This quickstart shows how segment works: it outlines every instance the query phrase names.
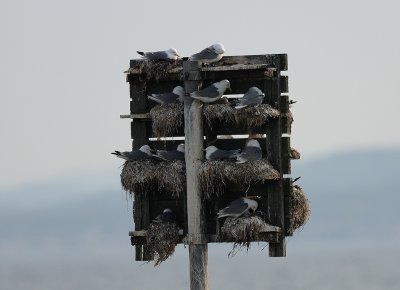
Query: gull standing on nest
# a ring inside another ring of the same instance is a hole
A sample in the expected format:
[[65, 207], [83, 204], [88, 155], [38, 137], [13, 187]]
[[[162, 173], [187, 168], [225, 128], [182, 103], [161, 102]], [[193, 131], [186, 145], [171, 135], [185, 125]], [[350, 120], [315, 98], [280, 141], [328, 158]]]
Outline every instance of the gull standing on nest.
[[190, 97], [197, 99], [203, 102], [204, 103], [211, 103], [216, 101], [220, 99], [227, 89], [231, 90], [229, 80], [225, 80], [227, 79], [217, 82], [201, 90], [190, 93]]
[[257, 197], [242, 197], [233, 201], [226, 207], [222, 209], [217, 213], [217, 217], [219, 218], [228, 217], [237, 218], [243, 215], [251, 214], [255, 212], [257, 210], [258, 206], [258, 202], [252, 199], [253, 198], [259, 198]]
[[175, 103], [183, 102], [183, 97], [185, 93], [184, 87], [180, 86], [176, 86], [173, 90], [173, 91], [169, 93], [155, 94], [148, 95], [148, 99], [150, 99], [160, 104], [164, 104]]
[[225, 52], [224, 45], [220, 43], [216, 43], [204, 49], [198, 53], [192, 55], [189, 59], [191, 61], [197, 61], [200, 63], [204, 64], [208, 64], [216, 62], [220, 60]]

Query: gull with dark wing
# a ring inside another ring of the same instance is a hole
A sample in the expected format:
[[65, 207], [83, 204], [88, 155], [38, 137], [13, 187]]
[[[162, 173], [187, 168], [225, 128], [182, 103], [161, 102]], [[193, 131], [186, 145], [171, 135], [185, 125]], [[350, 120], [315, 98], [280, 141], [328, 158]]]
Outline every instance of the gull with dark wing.
[[164, 160], [185, 160], [185, 148], [183, 143], [177, 146], [176, 150], [157, 150], [156, 154], [154, 155], [153, 156], [159, 159]]
[[205, 156], [207, 160], [224, 160], [235, 159], [237, 154], [240, 152], [240, 149], [236, 150], [226, 150], [220, 149], [215, 146], [208, 146], [204, 151], [206, 152]]
[[173, 90], [173, 91], [169, 93], [155, 94], [148, 95], [148, 98], [160, 104], [164, 104], [175, 103], [183, 102], [183, 97], [185, 93], [185, 92], [184, 88], [180, 86], [176, 86]]
[[237, 159], [236, 163], [245, 163], [243, 162], [258, 160], [262, 158], [262, 150], [260, 145], [258, 141], [254, 139], [249, 139], [251, 140], [248, 140], [246, 145], [243, 150], [239, 153], [238, 153], [236, 157]]
[[191, 98], [197, 99], [205, 103], [211, 103], [216, 101], [220, 99], [227, 89], [231, 89], [230, 86], [230, 82], [226, 79], [219, 82], [217, 82], [205, 88], [198, 91], [192, 92], [190, 95]]
[[177, 60], [179, 57], [179, 55], [176, 49], [175, 48], [171, 48], [169, 49], [164, 51], [148, 52], [137, 51], [137, 53], [143, 57], [144, 58], [150, 60]]
[[127, 151], [123, 152], [117, 151], [110, 153], [115, 155], [118, 157], [128, 161], [153, 159], [152, 158], [152, 150], [148, 145], [144, 145], [137, 150]]
[[251, 87], [238, 102], [235, 107], [237, 109], [248, 107], [248, 106], [253, 107], [257, 106], [261, 104], [265, 96], [264, 94], [259, 88], [255, 87]]
[[216, 43], [204, 49], [198, 53], [192, 55], [189, 59], [191, 61], [197, 61], [201, 63], [208, 64], [219, 61], [222, 57], [225, 52], [224, 45], [220, 43]]
[[258, 202], [248, 197], [242, 197], [233, 201], [226, 207], [222, 209], [217, 213], [217, 217], [219, 218], [228, 217], [237, 218], [243, 215], [254, 213], [258, 207]]
[[165, 209], [164, 209], [162, 213], [155, 218], [155, 219], [151, 221], [157, 223], [173, 222], [176, 220], [176, 216], [174, 212], [171, 209], [167, 208]]

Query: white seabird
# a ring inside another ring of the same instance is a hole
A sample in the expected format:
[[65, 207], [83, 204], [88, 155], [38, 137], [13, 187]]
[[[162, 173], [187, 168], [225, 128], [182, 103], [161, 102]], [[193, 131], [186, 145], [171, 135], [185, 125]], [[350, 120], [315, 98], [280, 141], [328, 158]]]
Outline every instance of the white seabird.
[[171, 209], [167, 208], [165, 209], [164, 209], [162, 214], [158, 215], [152, 222], [159, 223], [169, 222], [173, 222], [176, 220], [176, 216], [174, 212]]
[[208, 146], [204, 151], [206, 152], [205, 156], [207, 160], [220, 160], [235, 159], [237, 154], [240, 152], [240, 149], [236, 150], [226, 150], [220, 149], [215, 146]]
[[189, 59], [191, 61], [197, 61], [201, 63], [207, 64], [219, 61], [222, 57], [225, 52], [224, 45], [220, 43], [216, 43], [207, 48], [204, 49], [198, 53], [192, 55]]
[[137, 150], [127, 151], [123, 152], [117, 151], [110, 153], [115, 155], [118, 157], [128, 161], [141, 160], [152, 159], [152, 150], [148, 145], [144, 145]]
[[238, 102], [235, 108], [238, 109], [244, 108], [248, 106], [257, 106], [261, 104], [265, 96], [263, 92], [258, 88], [256, 87], [251, 87]]
[[254, 139], [250, 139], [247, 143], [243, 150], [239, 153], [238, 153], [236, 157], [237, 159], [236, 163], [243, 163], [249, 161], [258, 160], [262, 158], [262, 150], [260, 145], [258, 141]]
[[231, 89], [230, 86], [230, 82], [226, 79], [219, 82], [217, 82], [203, 89], [191, 93], [190, 96], [191, 97], [195, 99], [198, 99], [205, 103], [209, 103], [214, 102], [221, 98], [227, 89]]
[[138, 54], [142, 56], [143, 56], [143, 58], [150, 60], [176, 60], [180, 57], [176, 49], [175, 48], [171, 48], [169, 49], [164, 51], [148, 52], [137, 51]]
[[185, 160], [185, 148], [183, 143], [177, 146], [176, 150], [157, 150], [156, 154], [152, 156], [164, 160]]
[[220, 210], [217, 214], [217, 218], [230, 217], [237, 218], [245, 214], [249, 214], [255, 212], [258, 206], [258, 202], [252, 199], [244, 197], [242, 197], [233, 201], [226, 207]]
[[154, 94], [148, 95], [148, 99], [150, 99], [156, 102], [161, 104], [165, 104], [183, 102], [183, 97], [185, 93], [185, 92], [184, 88], [180, 86], [176, 86], [171, 93]]

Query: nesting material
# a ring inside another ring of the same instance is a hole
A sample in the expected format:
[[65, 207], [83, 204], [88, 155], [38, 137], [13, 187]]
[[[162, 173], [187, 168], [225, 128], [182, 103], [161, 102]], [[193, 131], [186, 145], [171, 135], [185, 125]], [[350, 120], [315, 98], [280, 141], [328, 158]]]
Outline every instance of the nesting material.
[[277, 117], [281, 114], [278, 110], [267, 104], [262, 104], [258, 106], [254, 107], [248, 107], [240, 109], [236, 109], [228, 103], [229, 104], [211, 104], [204, 107], [203, 113], [210, 127], [213, 121], [222, 121], [228, 123], [234, 123], [242, 125], [249, 129], [249, 128], [261, 126], [267, 122], [268, 118], [273, 118]]
[[243, 191], [252, 183], [259, 182], [263, 182], [267, 180], [275, 180], [280, 178], [280, 175], [278, 171], [274, 169], [266, 159], [262, 159], [260, 160], [250, 161], [239, 164], [229, 161], [205, 161], [200, 167], [199, 171], [202, 190], [205, 198], [209, 199], [224, 192], [225, 185], [227, 181], [233, 181], [241, 186]]
[[293, 235], [294, 231], [302, 227], [307, 221], [309, 217], [310, 212], [308, 200], [305, 196], [303, 189], [299, 185], [294, 185], [290, 194], [289, 199], [289, 224], [286, 230], [289, 235]]
[[260, 241], [260, 233], [267, 231], [271, 226], [266, 223], [261, 217], [257, 216], [252, 216], [248, 217], [232, 218], [227, 218], [221, 228], [221, 234], [223, 240], [235, 242], [233, 248], [228, 255], [232, 256], [238, 251], [243, 248], [249, 249], [251, 241]]
[[300, 152], [294, 148], [291, 148], [290, 151], [290, 158], [293, 159], [300, 159]]
[[135, 193], [144, 194], [151, 191], [168, 191], [178, 197], [180, 193], [184, 191], [186, 186], [185, 167], [184, 162], [179, 160], [171, 161], [162, 161], [158, 162], [151, 160], [146, 160], [142, 161], [131, 161], [124, 164], [121, 175], [121, 183], [123, 188], [130, 193]]
[[177, 71], [182, 67], [182, 61], [158, 61], [144, 60], [137, 66], [128, 70], [127, 73], [134, 73], [145, 74], [147, 79], [153, 79], [158, 80], [167, 77], [169, 73]]
[[158, 266], [159, 264], [167, 259], [174, 253], [176, 245], [179, 243], [179, 228], [176, 223], [166, 222], [168, 223], [151, 223], [147, 231], [146, 239], [149, 252], [150, 252], [152, 260], [155, 262], [154, 266]]
[[158, 138], [167, 136], [171, 136], [178, 132], [178, 130], [182, 127], [183, 123], [184, 108], [182, 103], [174, 103], [170, 104], [166, 104], [158, 105], [154, 107], [150, 110], [150, 115], [152, 119], [152, 128], [153, 132]]

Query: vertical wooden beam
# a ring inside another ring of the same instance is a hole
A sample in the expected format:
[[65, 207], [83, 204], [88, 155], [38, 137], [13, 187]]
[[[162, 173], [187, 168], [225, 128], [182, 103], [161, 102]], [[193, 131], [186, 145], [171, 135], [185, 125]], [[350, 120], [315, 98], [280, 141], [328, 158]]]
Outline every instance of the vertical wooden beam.
[[[134, 193], [134, 202], [135, 216], [134, 220], [135, 226], [135, 230], [138, 231], [146, 228], [150, 225], [149, 206], [149, 195], [145, 193], [141, 192], [139, 193]], [[130, 114], [145, 113], [147, 108], [146, 87], [146, 83], [142, 82], [141, 83], [131, 82], [130, 85], [130, 96], [131, 100], [130, 105]], [[138, 149], [143, 145], [148, 143], [148, 134], [145, 123], [140, 120], [132, 120], [131, 127], [132, 149]], [[135, 246], [135, 261], [147, 261], [151, 259], [148, 251], [146, 245]]]
[[[187, 189], [186, 193], [187, 199], [188, 240], [189, 244], [190, 274], [190, 290], [208, 290], [207, 274], [208, 252], [207, 242], [204, 235], [205, 225], [203, 202], [198, 171], [203, 159], [203, 144], [204, 140], [203, 127], [202, 108], [203, 104], [198, 100], [195, 100], [185, 95], [184, 102], [185, 134], [185, 153], [186, 171]], [[186, 94], [197, 90], [201, 84], [201, 78], [200, 67], [197, 62], [184, 61], [183, 66], [184, 82]]]
[[[281, 138], [282, 138], [281, 118], [279, 117], [272, 120], [267, 133], [268, 157], [270, 162], [274, 168], [280, 172], [280, 179], [271, 183], [268, 192], [268, 201], [270, 212], [270, 217], [272, 224], [281, 227], [284, 233], [284, 202], [282, 178], [283, 178]], [[280, 88], [281, 82], [280, 77], [280, 60], [279, 56], [275, 56], [274, 63], [277, 69], [277, 76], [272, 79], [269, 84], [269, 103], [279, 110], [281, 110], [281, 92]], [[279, 257], [286, 256], [285, 236], [283, 234], [279, 243], [269, 243], [269, 255], [272, 257]]]

